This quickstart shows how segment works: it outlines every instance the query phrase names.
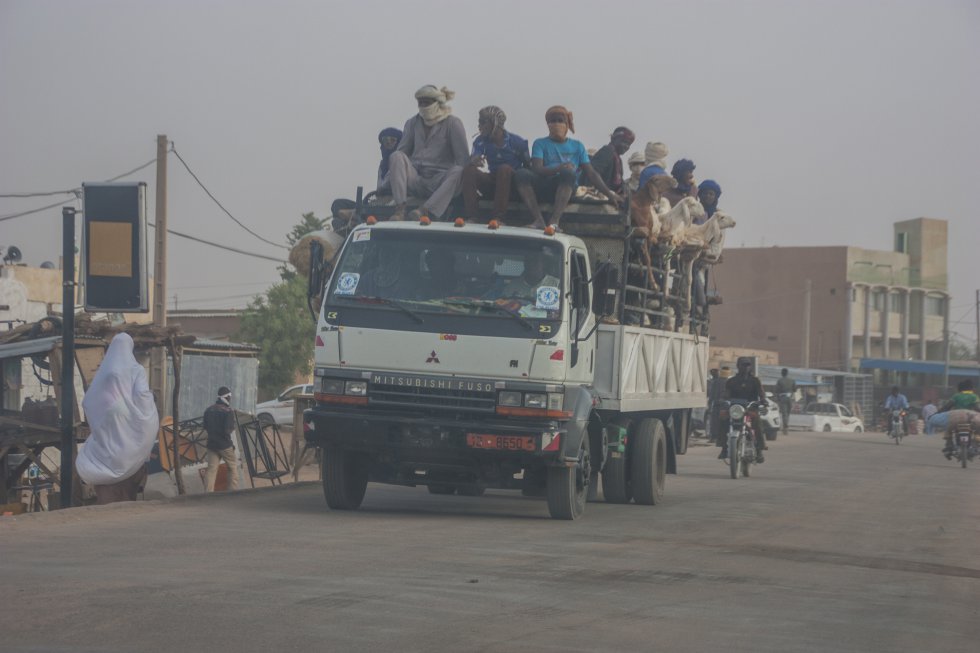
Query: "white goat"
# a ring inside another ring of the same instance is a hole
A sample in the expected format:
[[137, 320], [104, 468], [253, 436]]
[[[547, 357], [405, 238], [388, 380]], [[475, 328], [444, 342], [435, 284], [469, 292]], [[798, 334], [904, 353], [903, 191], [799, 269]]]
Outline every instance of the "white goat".
[[712, 217], [700, 225], [689, 225], [681, 235], [681, 242], [686, 245], [704, 248], [700, 259], [712, 264], [718, 261], [724, 244], [724, 230], [735, 227], [737, 222], [727, 214], [719, 211], [714, 213]]
[[659, 216], [662, 224], [659, 241], [664, 244], [679, 246], [682, 242], [682, 236], [687, 229], [692, 226], [693, 220], [705, 218], [704, 208], [696, 198], [690, 197], [685, 197], [666, 213]]

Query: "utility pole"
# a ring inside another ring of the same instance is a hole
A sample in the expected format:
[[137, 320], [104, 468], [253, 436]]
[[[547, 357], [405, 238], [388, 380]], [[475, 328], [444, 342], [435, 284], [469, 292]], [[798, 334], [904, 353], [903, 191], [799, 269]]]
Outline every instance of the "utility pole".
[[[154, 288], [152, 317], [154, 326], [167, 326], [166, 289], [167, 261], [167, 151], [168, 139], [166, 135], [157, 135], [155, 225], [154, 278]], [[156, 401], [159, 414], [163, 416], [165, 412], [166, 364], [166, 353], [162, 347], [154, 347], [151, 353], [151, 364], [150, 385]]]
[[977, 337], [976, 356], [978, 365], [980, 365], [980, 288], [976, 292], [976, 302], [975, 306], [976, 310], [976, 325]]
[[811, 310], [812, 283], [810, 279], [807, 279], [805, 285], [803, 323], [803, 368], [810, 368], [810, 332]]
[[74, 322], [76, 282], [75, 277], [75, 221], [76, 209], [67, 206], [62, 208], [63, 226], [63, 271], [61, 382], [61, 398], [60, 416], [61, 436], [60, 479], [61, 508], [72, 508], [74, 482], [73, 478], [75, 439], [74, 425], [75, 409], [74, 380], [75, 353]]

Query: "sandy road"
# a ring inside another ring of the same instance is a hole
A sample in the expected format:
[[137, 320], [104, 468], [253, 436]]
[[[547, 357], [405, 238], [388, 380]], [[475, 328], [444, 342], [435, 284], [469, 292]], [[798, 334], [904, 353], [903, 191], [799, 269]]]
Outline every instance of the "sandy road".
[[0, 651], [501, 651], [975, 651], [980, 641], [980, 527], [980, 465], [963, 470], [939, 456], [937, 438], [911, 437], [896, 448], [882, 434], [795, 434], [781, 436], [752, 478], [732, 481], [713, 447], [693, 447], [681, 461], [681, 475], [669, 477], [665, 503], [655, 507], [592, 503], [578, 522], [550, 521], [543, 500], [493, 490], [481, 498], [431, 496], [423, 489], [371, 485], [361, 512], [329, 512], [317, 483], [180, 500], [84, 508], [0, 520], [0, 574], [3, 589], [0, 616]]

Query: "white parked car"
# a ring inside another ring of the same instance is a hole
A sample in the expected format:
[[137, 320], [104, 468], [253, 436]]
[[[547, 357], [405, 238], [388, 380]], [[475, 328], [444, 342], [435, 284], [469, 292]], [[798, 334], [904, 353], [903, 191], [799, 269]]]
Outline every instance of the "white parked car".
[[771, 392], [766, 393], [768, 412], [767, 414], [760, 417], [766, 439], [770, 441], [775, 440], [781, 430], [782, 426], [781, 416], [778, 405], [774, 400]]
[[293, 421], [294, 398], [299, 395], [313, 395], [313, 384], [301, 384], [289, 388], [284, 391], [275, 399], [256, 404], [256, 416], [262, 421], [284, 425], [291, 425]]
[[856, 417], [846, 406], [836, 403], [810, 403], [802, 414], [791, 414], [789, 422], [790, 427], [799, 430], [827, 432], [837, 431], [842, 432], [864, 432], [864, 425], [861, 419]]

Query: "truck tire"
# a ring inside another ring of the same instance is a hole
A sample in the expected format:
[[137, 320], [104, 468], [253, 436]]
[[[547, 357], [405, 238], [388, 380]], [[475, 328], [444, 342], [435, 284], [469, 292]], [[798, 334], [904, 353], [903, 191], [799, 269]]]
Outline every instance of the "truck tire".
[[626, 454], [616, 452], [608, 459], [602, 473], [602, 488], [605, 501], [609, 503], [624, 504], [629, 502], [632, 498], [632, 490], [627, 479]]
[[427, 486], [429, 494], [440, 495], [453, 495], [456, 491], [456, 486], [445, 484], [431, 484]]
[[457, 489], [457, 494], [461, 496], [476, 497], [483, 496], [486, 488], [481, 484], [474, 483], [474, 484], [461, 485]]
[[555, 519], [570, 520], [576, 519], [584, 513], [588, 490], [588, 484], [591, 474], [591, 467], [588, 440], [584, 439], [580, 448], [578, 461], [575, 465], [550, 467], [547, 470], [547, 503], [550, 516]]
[[683, 409], [674, 411], [673, 416], [671, 433], [674, 439], [675, 454], [679, 455], [683, 455], [687, 452], [690, 434], [691, 414], [691, 409]]
[[368, 481], [368, 466], [362, 456], [338, 447], [327, 447], [324, 452], [322, 463], [322, 474], [324, 494], [327, 504], [331, 509], [342, 510], [356, 510], [362, 503]]
[[630, 439], [631, 451], [631, 472], [630, 476], [634, 499], [639, 505], [656, 505], [663, 500], [666, 473], [667, 447], [665, 430], [662, 422], [654, 418], [646, 418], [639, 421]]

